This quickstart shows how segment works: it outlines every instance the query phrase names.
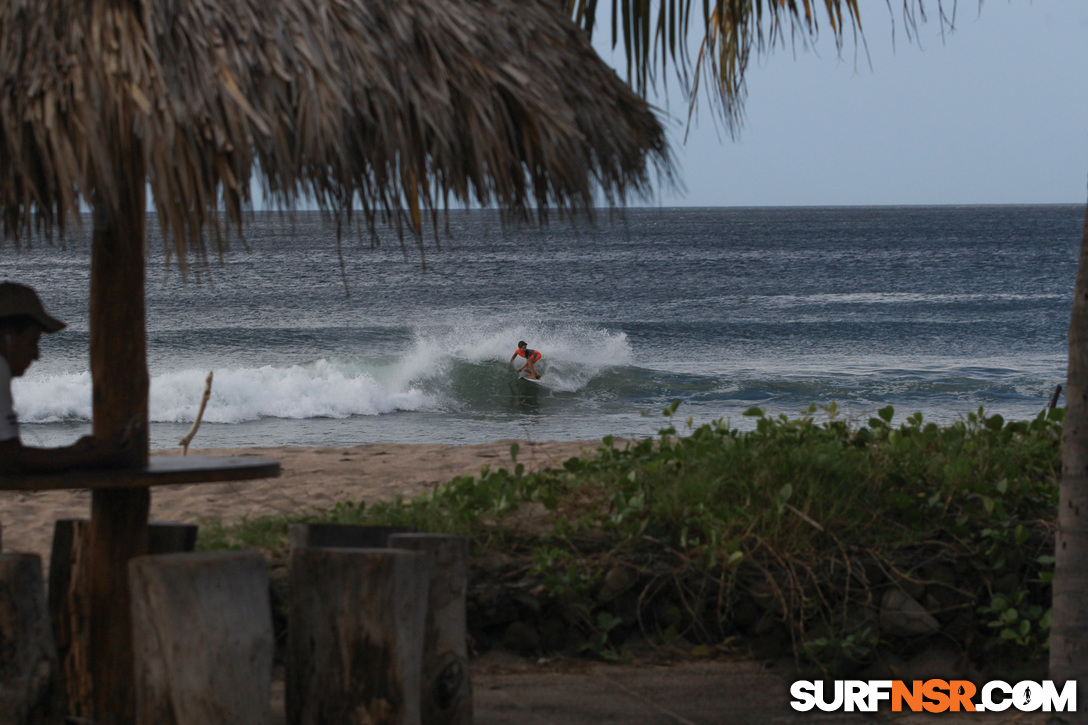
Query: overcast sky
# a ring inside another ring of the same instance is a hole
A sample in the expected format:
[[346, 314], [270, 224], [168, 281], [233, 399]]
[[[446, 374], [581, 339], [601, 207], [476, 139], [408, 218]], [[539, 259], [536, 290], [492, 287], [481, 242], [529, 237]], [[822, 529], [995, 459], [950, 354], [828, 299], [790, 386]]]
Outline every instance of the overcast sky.
[[[780, 49], [749, 67], [745, 125], [735, 141], [713, 120], [707, 103], [684, 144], [685, 103], [681, 94], [670, 90], [672, 142], [687, 193], [663, 192], [653, 201], [665, 206], [838, 205], [1020, 203], [1084, 203], [1088, 198], [1088, 3], [1084, 0], [985, 0], [980, 14], [975, 0], [959, 0], [955, 31], [942, 42], [935, 17], [920, 29], [922, 44], [908, 42], [898, 14], [893, 49], [891, 20], [885, 3], [871, 0], [861, 3], [870, 58], [855, 61], [851, 44], [840, 59], [826, 36], [818, 53]], [[619, 64], [622, 58], [604, 50], [604, 59]]]

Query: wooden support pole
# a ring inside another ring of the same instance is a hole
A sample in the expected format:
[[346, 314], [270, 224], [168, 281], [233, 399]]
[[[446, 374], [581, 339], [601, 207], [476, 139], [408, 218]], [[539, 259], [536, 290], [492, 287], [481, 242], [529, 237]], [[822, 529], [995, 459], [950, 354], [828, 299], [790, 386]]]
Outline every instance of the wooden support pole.
[[0, 722], [22, 725], [59, 725], [64, 719], [64, 692], [58, 659], [49, 623], [40, 557], [29, 554], [0, 554]]
[[291, 725], [322, 725], [326, 723], [367, 723], [371, 725], [420, 725], [421, 665], [429, 573], [426, 556], [416, 552], [382, 549], [329, 549], [304, 547], [293, 550], [289, 583], [290, 598], [285, 689], [287, 720]]
[[466, 596], [468, 573], [468, 541], [463, 537], [439, 534], [412, 533], [390, 535], [388, 546], [393, 549], [404, 549], [425, 553], [430, 563], [430, 580], [424, 638], [421, 713], [422, 725], [471, 725], [473, 716], [472, 692], [467, 651]]
[[146, 192], [146, 175], [141, 154], [135, 153], [121, 164], [118, 206], [114, 208], [97, 200], [94, 205], [89, 308], [90, 367], [92, 380], [93, 431], [96, 437], [107, 438], [120, 434], [132, 422], [130, 433], [135, 449], [134, 466], [146, 464], [149, 451], [148, 426], [148, 403], [149, 377], [146, 354], [145, 254]]
[[[91, 673], [89, 585], [90, 521], [86, 519], [66, 519], [55, 522], [52, 553], [50, 560], [48, 598], [50, 617], [66, 687], [69, 717], [93, 718], [94, 706]], [[148, 531], [148, 554], [161, 554], [193, 551], [198, 533], [198, 526], [189, 524], [151, 522]]]
[[271, 720], [270, 695], [274, 645], [267, 573], [264, 557], [258, 552], [228, 552], [220, 551], [138, 557], [130, 562], [136, 704], [136, 722], [148, 725], [167, 723], [174, 725], [267, 725]]
[[89, 567], [90, 633], [91, 651], [91, 679], [93, 683], [94, 717], [96, 725], [128, 725], [134, 722], [134, 694], [133, 690], [131, 609], [127, 565], [130, 560], [147, 552], [147, 527], [150, 496], [148, 489], [104, 489], [93, 491]]
[[[93, 435], [108, 439], [121, 433], [132, 422], [133, 466], [146, 465], [148, 458], [148, 402], [149, 376], [146, 359], [145, 280], [146, 170], [143, 157], [125, 118], [107, 119], [117, 140], [112, 152], [117, 183], [111, 199], [94, 198], [89, 315], [90, 366], [92, 381]], [[127, 562], [146, 553], [150, 493], [148, 489], [93, 490], [90, 567], [91, 637], [96, 725], [127, 725], [133, 721], [131, 622]]]

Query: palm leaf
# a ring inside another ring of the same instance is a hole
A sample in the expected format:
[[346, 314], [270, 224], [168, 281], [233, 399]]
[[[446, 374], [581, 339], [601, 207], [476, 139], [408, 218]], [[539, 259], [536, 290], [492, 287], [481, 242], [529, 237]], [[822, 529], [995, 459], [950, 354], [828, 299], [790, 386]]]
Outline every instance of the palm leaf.
[[[670, 63], [694, 113], [702, 82], [709, 86], [711, 104], [716, 107], [732, 132], [739, 128], [746, 91], [745, 76], [752, 53], [770, 53], [774, 48], [799, 43], [804, 47], [816, 41], [824, 21], [840, 53], [849, 32], [858, 46], [864, 45], [858, 0], [703, 0], [697, 6], [690, 0], [612, 0], [612, 46], [623, 43], [628, 82], [642, 96], [656, 89], [659, 81], [667, 75]], [[590, 36], [597, 26], [597, 0], [567, 0], [567, 11]], [[901, 16], [909, 39], [916, 36], [918, 23], [926, 21], [926, 0], [902, 0]], [[931, 0], [938, 10], [942, 31], [953, 26], [956, 1], [949, 16], [941, 0]], [[701, 13], [701, 26], [693, 27], [693, 10]], [[700, 42], [693, 44], [690, 32], [702, 32]], [[891, 0], [886, 2], [888, 13], [893, 13]]]

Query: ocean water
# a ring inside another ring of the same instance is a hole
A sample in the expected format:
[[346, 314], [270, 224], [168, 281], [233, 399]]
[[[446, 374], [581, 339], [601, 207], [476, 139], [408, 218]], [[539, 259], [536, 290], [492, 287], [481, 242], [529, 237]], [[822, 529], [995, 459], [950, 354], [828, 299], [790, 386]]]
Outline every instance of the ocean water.
[[[183, 281], [176, 263], [168, 264], [152, 216], [147, 289], [152, 447], [174, 447], [193, 421], [208, 370], [216, 372], [213, 393], [194, 447], [355, 444], [378, 441], [468, 443], [510, 438], [534, 440], [654, 435], [663, 424], [660, 413], [673, 399], [682, 401], [677, 417], [700, 423], [722, 418], [742, 429], [753, 423], [741, 414], [752, 406], [793, 416], [811, 404], [836, 403], [845, 415], [863, 418], [891, 403], [899, 421], [917, 411], [935, 422], [951, 422], [980, 407], [1015, 420], [1037, 415], [1066, 374], [1066, 339], [1083, 211], [1080, 206], [972, 207], [634, 209], [598, 216], [594, 225], [553, 222], [545, 229], [504, 227], [490, 211], [451, 211], [449, 235], [424, 239], [426, 266], [411, 238], [403, 249], [395, 230], [383, 231], [375, 248], [368, 234], [344, 233], [342, 277], [335, 226], [317, 213], [257, 213], [229, 254]], [[89, 222], [60, 244], [36, 240], [31, 249], [0, 248], [0, 277], [30, 283], [69, 328], [42, 341], [42, 358], [13, 388], [25, 443], [60, 445], [89, 430], [91, 399], [87, 358]], [[521, 338], [544, 354], [542, 386], [517, 382], [508, 360]]]

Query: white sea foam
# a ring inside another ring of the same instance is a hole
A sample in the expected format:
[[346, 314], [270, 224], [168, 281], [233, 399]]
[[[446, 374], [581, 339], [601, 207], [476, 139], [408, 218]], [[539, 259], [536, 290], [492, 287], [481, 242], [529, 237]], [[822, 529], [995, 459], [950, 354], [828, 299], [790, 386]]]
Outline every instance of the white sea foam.
[[16, 411], [23, 422], [42, 423], [52, 423], [66, 421], [90, 421], [92, 408], [91, 381], [89, 371], [79, 373], [64, 373], [46, 376], [37, 376], [13, 379], [12, 388]]
[[631, 348], [625, 333], [606, 330], [587, 325], [574, 324], [560, 325], [542, 325], [523, 322], [512, 315], [505, 319], [492, 317], [485, 321], [479, 319], [416, 330], [414, 351], [409, 354], [405, 364], [410, 365], [413, 357], [447, 355], [470, 362], [508, 361], [520, 340], [525, 340], [530, 348], [540, 350], [547, 360], [600, 367], [627, 364], [631, 356]]
[[[286, 367], [236, 368], [216, 370], [211, 397], [204, 415], [204, 421], [215, 423], [239, 423], [267, 417], [296, 419], [317, 418], [343, 418], [360, 415], [369, 416], [399, 411], [425, 410], [435, 406], [435, 398], [408, 384], [389, 385], [389, 381], [380, 381], [357, 364], [322, 359], [309, 364]], [[20, 419], [27, 423], [91, 420], [91, 385], [89, 372], [15, 380], [13, 391]], [[152, 377], [149, 410], [151, 422], [188, 422], [196, 418], [207, 370], [183, 370]]]
[[547, 387], [553, 391], [572, 392], [580, 390], [604, 368], [629, 364], [632, 358], [632, 350], [626, 334], [583, 325], [572, 324], [559, 326], [535, 325], [512, 319], [500, 319], [481, 324], [476, 319], [471, 324], [457, 325], [436, 329], [416, 329], [414, 346], [401, 363], [404, 377], [411, 379], [442, 374], [442, 361], [466, 362], [472, 364], [508, 364], [519, 340], [525, 340], [531, 348], [542, 352], [542, 369], [546, 371]]
[[[460, 402], [450, 398], [446, 378], [457, 365], [466, 365], [475, 372], [485, 365], [503, 369], [521, 338], [543, 353], [548, 390], [571, 393], [580, 390], [605, 367], [627, 364], [632, 356], [626, 334], [584, 326], [550, 327], [498, 323], [417, 330], [411, 348], [402, 354], [381, 359], [323, 359], [291, 366], [233, 367], [217, 369], [204, 420], [210, 423], [240, 423], [266, 418], [301, 419], [383, 415], [398, 411], [436, 410], [445, 406], [459, 407]], [[20, 419], [27, 424], [91, 420], [91, 382], [89, 372], [32, 373], [27, 378], [14, 381], [13, 390]], [[151, 422], [191, 423], [197, 413], [207, 370], [185, 369], [152, 376], [149, 405]]]

